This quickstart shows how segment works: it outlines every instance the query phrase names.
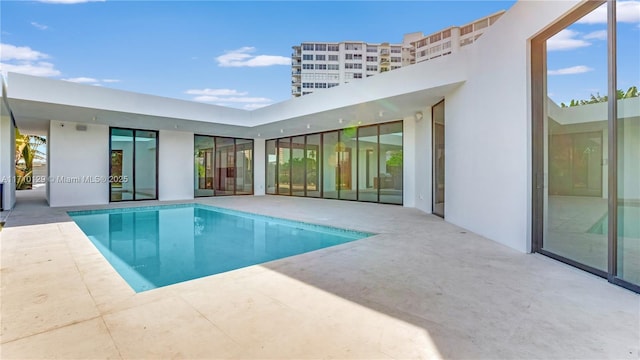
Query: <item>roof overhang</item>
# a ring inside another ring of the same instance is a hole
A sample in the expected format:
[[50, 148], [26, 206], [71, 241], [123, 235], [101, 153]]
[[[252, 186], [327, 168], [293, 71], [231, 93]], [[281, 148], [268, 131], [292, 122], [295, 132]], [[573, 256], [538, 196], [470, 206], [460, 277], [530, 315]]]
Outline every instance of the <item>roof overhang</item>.
[[435, 104], [464, 83], [466, 74], [463, 58], [455, 54], [435, 59], [332, 88], [251, 111], [124, 91], [14, 73], [8, 75], [7, 100], [19, 128], [23, 133], [46, 134], [51, 120], [102, 124], [110, 126], [158, 130], [172, 130], [240, 137], [278, 137], [282, 134], [304, 133], [342, 128], [351, 124], [363, 125], [406, 118]]

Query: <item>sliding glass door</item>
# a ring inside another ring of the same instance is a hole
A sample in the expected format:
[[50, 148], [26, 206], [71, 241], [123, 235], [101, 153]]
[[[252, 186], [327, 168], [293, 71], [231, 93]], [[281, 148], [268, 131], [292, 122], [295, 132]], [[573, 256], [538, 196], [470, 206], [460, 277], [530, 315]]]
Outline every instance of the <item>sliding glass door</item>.
[[194, 142], [194, 197], [229, 195], [242, 195], [253, 194], [253, 140], [247, 139], [194, 135]]
[[[606, 278], [612, 282], [640, 292], [640, 179], [640, 99], [637, 88], [640, 84], [640, 41], [636, 25], [616, 20], [616, 2], [590, 1], [584, 3], [532, 41], [532, 46], [533, 172], [533, 250]], [[580, 45], [566, 41], [567, 35], [588, 34]], [[580, 66], [570, 66], [575, 59], [580, 59]], [[599, 21], [586, 21], [587, 17]], [[596, 14], [608, 16], [592, 17]]]
[[397, 204], [403, 204], [403, 121], [348, 128], [339, 130], [274, 139], [266, 141], [266, 194], [287, 195]]
[[157, 157], [158, 133], [154, 131], [114, 128], [110, 128], [110, 202], [157, 199]]
[[445, 214], [445, 112], [445, 105], [444, 100], [433, 106], [432, 110], [433, 128], [432, 127], [433, 135], [432, 163], [433, 171], [433, 203], [432, 210], [433, 214], [437, 215], [444, 218]]

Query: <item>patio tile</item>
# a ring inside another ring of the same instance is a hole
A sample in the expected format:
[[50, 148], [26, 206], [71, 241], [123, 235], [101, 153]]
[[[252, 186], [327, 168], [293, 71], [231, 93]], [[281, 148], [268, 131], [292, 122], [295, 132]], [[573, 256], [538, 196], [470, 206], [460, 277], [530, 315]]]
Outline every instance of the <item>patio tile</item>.
[[117, 359], [121, 358], [102, 319], [96, 318], [17, 340], [2, 344], [2, 359], [59, 359], [63, 358], [74, 359]]
[[233, 358], [240, 352], [241, 347], [187, 303], [179, 297], [170, 297], [143, 305], [105, 315], [104, 318], [108, 328], [123, 358]]

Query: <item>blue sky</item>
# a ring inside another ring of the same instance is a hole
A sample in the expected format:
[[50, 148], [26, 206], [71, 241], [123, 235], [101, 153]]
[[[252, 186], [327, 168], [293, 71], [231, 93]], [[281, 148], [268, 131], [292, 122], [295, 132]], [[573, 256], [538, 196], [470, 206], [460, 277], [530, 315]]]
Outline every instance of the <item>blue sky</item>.
[[[404, 33], [419, 31], [427, 34], [452, 25], [460, 25], [502, 9], [509, 9], [515, 1], [422, 1], [400, 2], [368, 1], [287, 1], [283, 2], [213, 1], [91, 1], [76, 0], [4, 1], [0, 2], [1, 17], [2, 70], [22, 72], [83, 83], [188, 100], [205, 99], [211, 103], [250, 109], [290, 99], [290, 62], [291, 46], [306, 41], [333, 41], [360, 40], [370, 42], [401, 42]], [[605, 28], [600, 15], [596, 14], [554, 37], [555, 46], [549, 53], [549, 92], [556, 102], [585, 97], [595, 92], [606, 93], [606, 42], [601, 31]], [[625, 55], [620, 58], [621, 87], [639, 84], [640, 1], [625, 1], [619, 39]]]
[[421, 31], [427, 34], [452, 25], [461, 25], [497, 11], [510, 8], [514, 1], [414, 1], [410, 2], [352, 1], [288, 1], [284, 2], [206, 1], [112, 1], [66, 4], [31, 1], [4, 1], [0, 3], [1, 15], [2, 69], [17, 71], [144, 93], [191, 100], [205, 95], [214, 103], [249, 109], [290, 99], [290, 64], [291, 46], [306, 41], [334, 41], [401, 42], [405, 33]]
[[[562, 102], [569, 103], [571, 99], [581, 100], [589, 99], [591, 95], [607, 95], [607, 45], [606, 4], [603, 5], [549, 39], [547, 43], [548, 94], [558, 105]], [[617, 8], [618, 88], [625, 90], [632, 86], [640, 86], [640, 1], [618, 1]]]

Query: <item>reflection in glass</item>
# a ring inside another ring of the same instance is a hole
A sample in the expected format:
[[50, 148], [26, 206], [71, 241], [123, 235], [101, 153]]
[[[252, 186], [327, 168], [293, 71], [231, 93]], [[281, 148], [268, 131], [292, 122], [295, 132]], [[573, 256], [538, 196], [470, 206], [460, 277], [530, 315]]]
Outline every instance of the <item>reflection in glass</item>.
[[299, 136], [297, 137], [293, 137], [291, 141], [291, 150], [292, 154], [291, 163], [291, 173], [292, 195], [299, 196], [305, 196], [305, 188], [304, 190], [305, 182], [305, 136]]
[[277, 194], [352, 200], [398, 204], [403, 204], [403, 121], [351, 128], [317, 134], [303, 135], [266, 141], [267, 193]]
[[135, 130], [135, 159], [134, 163], [135, 169], [135, 177], [134, 181], [135, 187], [135, 200], [156, 199], [156, 181], [157, 167], [156, 169], [157, 140], [155, 131], [149, 131]]
[[618, 243], [617, 266], [617, 276], [626, 281], [640, 286], [640, 99], [638, 91], [640, 84], [640, 42], [637, 24], [618, 21], [616, 25], [617, 29], [617, 84], [618, 92], [617, 96], [618, 124], [618, 159], [617, 163], [618, 179], [618, 200], [617, 239]]
[[157, 131], [151, 131], [111, 128], [110, 145], [111, 150], [110, 159], [110, 201], [115, 202], [119, 201], [157, 199]]
[[379, 167], [380, 174], [379, 181], [380, 202], [384, 203], [403, 204], [403, 126], [402, 122], [395, 122], [397, 123], [383, 124], [379, 126], [379, 146], [380, 150]]
[[203, 196], [214, 196], [214, 138], [207, 136], [200, 136], [196, 135], [194, 138], [194, 156], [195, 188], [194, 196], [198, 197]]
[[357, 148], [357, 128], [355, 127], [345, 129], [340, 132], [339, 144], [336, 150], [339, 163], [339, 177], [337, 181], [339, 184], [339, 199], [357, 200], [356, 181], [357, 176], [356, 171], [356, 163], [355, 152]]
[[216, 169], [215, 176], [215, 195], [233, 195], [235, 187], [235, 163], [234, 138], [227, 138], [217, 137], [215, 140], [216, 155], [215, 156], [215, 165]]
[[278, 140], [278, 194], [283, 195], [291, 195], [291, 147], [290, 138], [284, 138]]
[[358, 200], [363, 201], [378, 202], [379, 175], [378, 170], [378, 126], [370, 126], [358, 128]]
[[323, 197], [325, 198], [338, 199], [338, 181], [339, 173], [338, 154], [337, 149], [339, 148], [338, 141], [338, 131], [326, 133], [323, 134], [323, 160], [322, 158], [323, 170], [322, 172], [323, 176]]
[[235, 139], [236, 153], [236, 164], [235, 168], [236, 176], [236, 195], [244, 195], [253, 193], [253, 140], [239, 139]]
[[[606, 35], [590, 39], [592, 46], [567, 48], [566, 38], [572, 34], [593, 33], [606, 34], [606, 24], [597, 24], [576, 22], [547, 40], [547, 115], [545, 123], [545, 170], [548, 179], [545, 196], [545, 233], [543, 239], [543, 249], [577, 262], [606, 272], [608, 248], [607, 235], [601, 224], [607, 213], [607, 175], [608, 169], [607, 134], [607, 94], [608, 84]], [[566, 75], [567, 69], [575, 65], [575, 59], [580, 59], [582, 68], [591, 70]]]
[[320, 174], [319, 170], [321, 165], [319, 164], [320, 156], [320, 134], [306, 135], [306, 157], [305, 161], [306, 167], [305, 166], [306, 176], [306, 196], [313, 197], [320, 197]]
[[110, 201], [114, 202], [119, 201], [134, 200], [134, 194], [133, 170], [134, 164], [134, 150], [133, 146], [134, 130], [125, 129], [111, 128], [111, 143], [110, 174], [113, 181], [110, 182]]
[[445, 217], [444, 207], [445, 209], [445, 113], [445, 103], [443, 101], [433, 106], [433, 161], [433, 213], [442, 217]]
[[276, 171], [277, 159], [276, 144], [276, 140], [267, 140], [266, 143], [266, 193], [269, 194], [276, 194]]

